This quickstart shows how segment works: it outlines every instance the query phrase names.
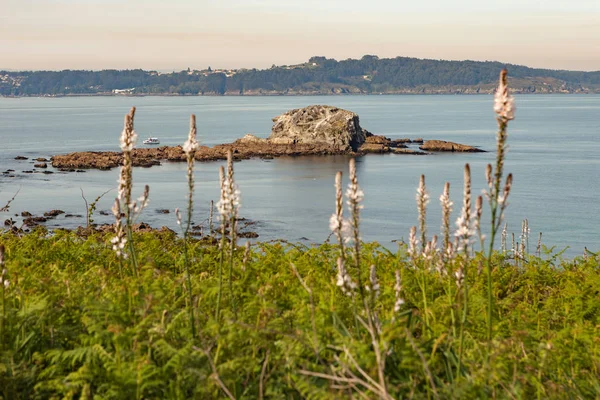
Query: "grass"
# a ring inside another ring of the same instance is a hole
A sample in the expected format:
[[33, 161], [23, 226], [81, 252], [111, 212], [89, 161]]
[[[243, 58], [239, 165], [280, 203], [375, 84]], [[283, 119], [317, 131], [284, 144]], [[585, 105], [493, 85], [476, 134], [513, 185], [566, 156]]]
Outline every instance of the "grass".
[[[527, 250], [527, 223], [523, 224], [522, 245], [511, 252], [503, 250], [494, 251], [512, 181], [510, 173], [502, 186], [507, 124], [515, 115], [503, 71], [496, 100], [499, 130], [496, 164], [486, 168], [492, 229], [488, 243], [480, 232], [484, 198], [480, 197], [471, 205], [470, 168], [466, 164], [462, 208], [455, 233], [448, 224], [452, 207], [447, 183], [442, 196], [442, 244], [425, 232], [428, 195], [423, 175], [416, 196], [420, 227], [411, 228], [409, 245], [399, 245], [397, 252], [359, 240], [362, 195], [353, 159], [350, 163], [350, 183], [345, 195], [350, 217], [344, 218], [341, 171], [335, 177], [335, 211], [329, 223], [338, 243], [309, 247], [286, 243], [236, 245], [236, 225], [241, 199], [234, 180], [232, 157], [229, 153], [227, 173], [221, 168], [220, 240], [197, 240], [188, 235], [194, 188], [195, 117], [191, 119], [186, 151], [189, 194], [186, 220], [180, 237], [170, 232], [136, 233], [130, 228], [148, 202], [149, 188], [135, 202], [131, 196], [132, 170], [126, 156], [120, 175], [119, 193], [114, 206], [116, 236], [94, 232], [84, 238], [72, 232], [38, 229], [24, 237], [17, 231], [0, 233], [0, 399], [151, 399], [228, 398], [232, 399], [445, 398], [600, 398], [600, 351], [600, 257], [593, 252], [568, 261], [542, 247], [534, 256]], [[135, 137], [132, 110], [126, 117], [122, 140], [123, 153], [131, 151]]]

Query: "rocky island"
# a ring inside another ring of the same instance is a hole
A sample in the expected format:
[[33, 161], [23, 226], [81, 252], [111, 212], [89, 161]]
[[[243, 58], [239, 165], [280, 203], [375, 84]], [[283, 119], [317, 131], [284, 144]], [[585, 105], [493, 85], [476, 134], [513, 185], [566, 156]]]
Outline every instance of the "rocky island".
[[[273, 118], [274, 124], [269, 138], [260, 138], [254, 135], [248, 134], [232, 143], [218, 145], [213, 147], [201, 146], [195, 156], [197, 161], [211, 161], [225, 159], [229, 150], [233, 151], [235, 159], [246, 159], [254, 157], [267, 158], [286, 156], [381, 153], [412, 154], [426, 154], [437, 151], [482, 152], [483, 150], [470, 146], [437, 140], [423, 141], [423, 139], [391, 139], [383, 136], [375, 135], [360, 126], [358, 115], [350, 111], [331, 106], [321, 105], [313, 105], [300, 109], [295, 109]], [[122, 154], [118, 152], [76, 152], [52, 157], [52, 166], [67, 171], [82, 169], [109, 169], [122, 165]], [[160, 165], [161, 161], [185, 161], [185, 156], [181, 146], [164, 146], [156, 148], [138, 148], [133, 150], [133, 165], [144, 167]], [[421, 145], [418, 150], [409, 148], [409, 144]]]

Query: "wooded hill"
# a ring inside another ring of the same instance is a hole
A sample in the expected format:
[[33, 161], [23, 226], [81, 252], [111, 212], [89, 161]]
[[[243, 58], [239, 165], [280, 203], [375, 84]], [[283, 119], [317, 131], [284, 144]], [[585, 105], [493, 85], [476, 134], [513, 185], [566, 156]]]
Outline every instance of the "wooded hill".
[[211, 95], [343, 94], [446, 93], [487, 93], [493, 91], [501, 68], [508, 67], [511, 80], [510, 85], [515, 92], [528, 93], [600, 93], [600, 71], [591, 72], [539, 69], [494, 62], [428, 60], [404, 57], [388, 58], [367, 55], [359, 59], [350, 59], [339, 61], [322, 57], [311, 57], [307, 63], [290, 66], [273, 66], [267, 69], [212, 70], [187, 70], [169, 73], [139, 70], [109, 70], [95, 71], [75, 70], [53, 71], [0, 71], [0, 96], [73, 95], [118, 94]]

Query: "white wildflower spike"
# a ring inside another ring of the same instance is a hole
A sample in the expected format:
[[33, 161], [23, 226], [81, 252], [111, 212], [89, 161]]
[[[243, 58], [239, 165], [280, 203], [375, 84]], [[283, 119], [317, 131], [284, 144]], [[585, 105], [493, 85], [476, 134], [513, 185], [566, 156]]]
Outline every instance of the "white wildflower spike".
[[464, 280], [464, 267], [462, 262], [459, 267], [455, 272], [455, 277], [457, 286], [459, 289], [462, 285]]
[[506, 249], [507, 231], [507, 223], [505, 223], [503, 229], [501, 233], [501, 249], [502, 253], [506, 253], [507, 247]]
[[409, 248], [408, 252], [412, 257], [416, 257], [418, 255], [418, 251], [417, 249], [418, 245], [418, 241], [416, 237], [416, 226], [412, 226], [410, 231], [409, 238]]
[[0, 286], [4, 287], [6, 289], [10, 285], [10, 281], [7, 278], [7, 271], [6, 269], [2, 269], [2, 271], [0, 274]]
[[455, 233], [455, 236], [458, 240], [457, 252], [464, 252], [468, 255], [470, 247], [472, 243], [472, 239], [475, 234], [475, 230], [472, 224], [471, 217], [471, 173], [469, 164], [466, 164], [464, 171], [464, 182], [463, 205], [460, 217], [456, 220], [457, 229]]
[[[346, 193], [347, 200], [347, 204], [352, 208], [353, 204], [360, 205], [360, 204], [364, 198], [364, 192], [359, 188], [358, 181], [356, 171], [356, 164], [355, 159], [351, 159], [349, 163], [349, 169], [350, 181]], [[362, 206], [359, 207], [362, 208]]]
[[195, 154], [199, 147], [199, 144], [196, 137], [197, 136], [196, 123], [196, 118], [193, 113], [190, 118], [190, 130], [187, 141], [183, 144], [182, 148], [187, 157], [193, 158]]
[[528, 219], [524, 219], [522, 222], [522, 230], [520, 238], [522, 245], [523, 254], [527, 254], [528, 251], [527, 246], [528, 241], [530, 233], [529, 225], [528, 223]]
[[421, 239], [422, 251], [426, 250], [425, 249], [426, 243], [426, 208], [430, 198], [426, 190], [425, 183], [425, 176], [421, 175], [418, 190], [417, 188], [416, 199], [419, 219], [419, 223], [421, 234]]
[[437, 235], [433, 235], [432, 240], [427, 242], [423, 255], [426, 259], [431, 260], [435, 258], [438, 252], [437, 245]]
[[120, 141], [120, 147], [123, 152], [131, 152], [133, 149], [137, 141], [138, 136], [136, 132], [133, 130], [128, 131], [127, 129], [124, 129], [121, 134]]
[[437, 263], [436, 261], [436, 266], [435, 270], [441, 275], [446, 277], [447, 273], [446, 263], [445, 263], [443, 258], [438, 258]]
[[457, 228], [455, 234], [458, 240], [457, 252], [468, 252], [473, 242], [473, 238], [476, 232], [472, 225], [465, 217], [464, 213], [457, 219], [456, 224]]
[[132, 154], [133, 148], [137, 139], [137, 135], [134, 130], [134, 117], [136, 109], [133, 106], [129, 113], [125, 117], [124, 126], [119, 143], [123, 153], [123, 165], [121, 166], [118, 191], [118, 199], [126, 212], [127, 222], [131, 223], [131, 211], [135, 208], [131, 199], [132, 179]]
[[359, 227], [360, 223], [360, 211], [363, 207], [361, 203], [364, 197], [364, 194], [359, 186], [356, 168], [356, 162], [354, 158], [349, 159], [349, 180], [350, 180], [346, 194], [350, 217], [349, 221], [346, 224], [351, 233], [351, 234], [346, 237], [348, 242], [352, 241], [353, 247], [353, 252], [354, 266], [361, 296], [364, 296], [364, 289], [363, 276], [360, 263], [360, 248], [361, 248]]
[[370, 288], [368, 285], [367, 288], [368, 290], [372, 290], [374, 295], [374, 299], [378, 297], [380, 292], [380, 286], [377, 279], [376, 273], [376, 269], [375, 265], [371, 265], [370, 270], [369, 278], [370, 284]]
[[515, 110], [514, 99], [508, 92], [507, 77], [507, 70], [503, 69], [500, 74], [499, 84], [495, 93], [494, 98], [494, 112], [498, 115], [498, 119], [505, 123], [510, 120], [514, 119], [514, 114]]
[[513, 233], [511, 233], [512, 237], [512, 244], [511, 251], [513, 254], [514, 256], [516, 253], [515, 236], [515, 234]]
[[450, 216], [452, 212], [453, 208], [453, 203], [450, 199], [449, 190], [450, 192], [450, 186], [449, 182], [445, 182], [444, 190], [440, 198], [440, 202], [442, 210], [442, 226], [441, 226], [443, 238], [442, 251], [446, 251], [450, 240]]
[[241, 268], [242, 272], [246, 270], [246, 266], [249, 260], [250, 256], [250, 247], [251, 249], [250, 241], [246, 241], [244, 255], [243, 253], [243, 258]]
[[[493, 171], [492, 166], [491, 164], [487, 164], [485, 173], [486, 181], [488, 184], [488, 185], [490, 192], [493, 188], [493, 180], [492, 173]], [[486, 192], [484, 191], [484, 193], [488, 193]]]
[[394, 313], [398, 313], [405, 302], [401, 295], [402, 288], [401, 281], [400, 271], [396, 269], [395, 274], [396, 282], [394, 287], [395, 295]]
[[127, 240], [124, 228], [122, 224], [122, 220], [120, 208], [120, 203], [118, 197], [114, 203], [112, 209], [113, 214], [115, 218], [115, 236], [111, 240], [112, 248], [116, 255], [125, 259], [128, 257], [124, 250]]
[[230, 151], [228, 154], [228, 172], [226, 176], [223, 166], [220, 170], [221, 192], [221, 198], [217, 204], [217, 208], [222, 217], [227, 221], [237, 217], [239, 208], [241, 207], [241, 200], [240, 202], [241, 193], [237, 185], [234, 180], [232, 157]]
[[120, 147], [123, 152], [131, 152], [133, 149], [138, 137], [137, 133], [135, 132], [133, 124], [136, 107], [132, 107], [130, 113], [125, 116], [124, 128], [121, 134], [120, 141]]
[[350, 296], [353, 295], [354, 291], [357, 286], [355, 282], [353, 282], [345, 267], [343, 259], [340, 256], [337, 261], [337, 278], [336, 285], [340, 287], [343, 293]]
[[454, 249], [454, 245], [451, 243], [449, 243], [448, 248], [446, 252], [446, 256], [449, 260], [453, 259], [455, 254]]
[[480, 239], [481, 243], [483, 243], [486, 237], [486, 235], [482, 234], [481, 231], [481, 222], [482, 214], [483, 200], [482, 196], [478, 196], [476, 202], [476, 217], [474, 223], [474, 229], [477, 233]]
[[512, 173], [509, 173], [506, 179], [506, 181], [502, 195], [499, 195], [498, 199], [498, 203], [502, 210], [508, 206], [507, 200], [512, 186], [512, 182], [513, 178]]
[[338, 171], [336, 174], [334, 187], [336, 192], [335, 209], [335, 213], [331, 215], [330, 222], [330, 229], [336, 236], [338, 240], [340, 247], [340, 253], [343, 258], [344, 250], [344, 243], [345, 239], [343, 211], [343, 204], [342, 181], [342, 172]]
[[0, 276], [0, 284], [5, 290], [10, 284], [9, 280], [7, 279], [7, 275], [8, 273], [6, 268], [4, 268], [5, 262], [4, 258], [5, 254], [5, 248], [3, 244], [0, 244], [0, 267], [1, 271]]

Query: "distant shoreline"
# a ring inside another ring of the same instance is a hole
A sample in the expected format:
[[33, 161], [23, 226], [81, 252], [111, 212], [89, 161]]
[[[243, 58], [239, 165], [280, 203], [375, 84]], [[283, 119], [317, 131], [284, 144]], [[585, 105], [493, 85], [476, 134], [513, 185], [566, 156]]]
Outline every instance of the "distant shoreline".
[[[352, 96], [412, 96], [425, 95], [429, 96], [444, 95], [469, 96], [475, 96], [492, 95], [492, 92], [459, 92], [449, 91], [445, 92], [441, 91], [437, 92], [408, 92], [368, 93], [257, 93], [235, 94], [231, 93], [219, 94], [214, 93], [206, 94], [179, 94], [173, 93], [131, 94], [121, 94], [105, 93], [83, 94], [45, 95], [34, 95], [10, 96], [0, 95], [0, 98], [14, 99], [27, 98], [61, 98], [84, 97], [152, 97], [306, 97], [313, 96], [317, 97], [324, 96], [337, 96], [341, 97]], [[570, 92], [537, 92], [513, 91], [512, 93], [518, 95], [599, 95], [600, 93], [595, 91], [585, 92], [574, 91]]]

